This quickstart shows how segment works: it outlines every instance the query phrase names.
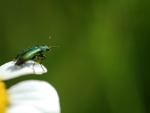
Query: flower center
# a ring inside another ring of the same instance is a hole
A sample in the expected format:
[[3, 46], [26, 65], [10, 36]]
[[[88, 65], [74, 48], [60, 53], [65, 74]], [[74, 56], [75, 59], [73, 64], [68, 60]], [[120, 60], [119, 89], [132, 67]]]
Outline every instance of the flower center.
[[6, 91], [6, 87], [4, 83], [5, 82], [0, 81], [0, 113], [5, 113], [5, 111], [9, 103], [8, 100], [8, 95]]

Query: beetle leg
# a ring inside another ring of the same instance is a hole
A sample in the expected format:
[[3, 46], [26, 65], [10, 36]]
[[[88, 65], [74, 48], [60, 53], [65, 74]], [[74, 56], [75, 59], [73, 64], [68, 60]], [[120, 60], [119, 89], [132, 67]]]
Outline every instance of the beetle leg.
[[42, 69], [44, 70], [44, 69], [41, 64], [42, 64], [43, 60], [47, 58], [46, 57], [45, 55], [41, 53], [42, 54], [37, 55], [36, 58], [37, 62], [40, 64]]

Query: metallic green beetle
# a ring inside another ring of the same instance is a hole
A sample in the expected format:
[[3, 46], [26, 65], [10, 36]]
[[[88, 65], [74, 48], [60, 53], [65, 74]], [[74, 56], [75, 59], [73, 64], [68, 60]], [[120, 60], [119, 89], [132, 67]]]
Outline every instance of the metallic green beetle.
[[25, 62], [29, 60], [33, 60], [41, 64], [42, 64], [42, 61], [47, 58], [46, 57], [43, 53], [43, 52], [47, 52], [51, 50], [51, 49], [55, 47], [60, 47], [58, 46], [50, 46], [44, 45], [41, 45], [37, 46], [33, 46], [26, 49], [17, 54], [17, 55], [14, 59], [13, 61], [16, 61], [15, 65], [20, 66], [25, 63]]

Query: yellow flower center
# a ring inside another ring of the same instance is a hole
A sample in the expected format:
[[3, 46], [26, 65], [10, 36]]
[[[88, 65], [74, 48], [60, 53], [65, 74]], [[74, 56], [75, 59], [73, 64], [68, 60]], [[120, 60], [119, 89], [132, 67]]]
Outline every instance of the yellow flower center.
[[4, 83], [5, 82], [0, 81], [0, 113], [5, 113], [5, 111], [7, 107], [9, 104], [8, 99], [8, 95], [6, 91], [6, 87]]

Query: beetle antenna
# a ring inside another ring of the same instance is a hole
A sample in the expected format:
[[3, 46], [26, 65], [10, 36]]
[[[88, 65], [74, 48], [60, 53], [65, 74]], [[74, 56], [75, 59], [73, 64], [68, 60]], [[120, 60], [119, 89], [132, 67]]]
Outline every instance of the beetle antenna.
[[52, 48], [60, 47], [61, 46], [49, 46], [50, 50]]
[[59, 46], [50, 46], [50, 42], [51, 36], [49, 36], [49, 44], [48, 44], [50, 49], [52, 48], [61, 47]]
[[50, 42], [51, 36], [49, 36], [48, 46], [49, 45], [50, 47]]

